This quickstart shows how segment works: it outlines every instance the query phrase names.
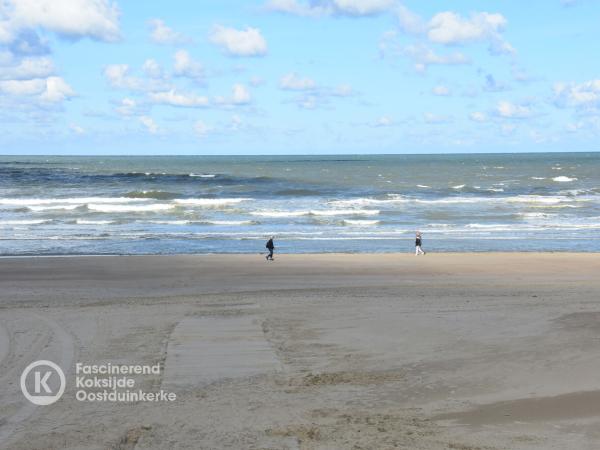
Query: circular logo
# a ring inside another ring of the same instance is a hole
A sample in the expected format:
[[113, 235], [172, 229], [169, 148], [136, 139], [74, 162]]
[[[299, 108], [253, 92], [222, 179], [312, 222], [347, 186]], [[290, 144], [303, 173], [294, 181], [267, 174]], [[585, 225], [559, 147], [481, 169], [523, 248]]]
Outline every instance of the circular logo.
[[[32, 403], [36, 405], [49, 405], [58, 401], [64, 392], [66, 384], [64, 372], [56, 363], [48, 360], [40, 360], [32, 363], [26, 367], [21, 376], [20, 383], [21, 389], [25, 397]], [[29, 392], [33, 386], [33, 392]]]

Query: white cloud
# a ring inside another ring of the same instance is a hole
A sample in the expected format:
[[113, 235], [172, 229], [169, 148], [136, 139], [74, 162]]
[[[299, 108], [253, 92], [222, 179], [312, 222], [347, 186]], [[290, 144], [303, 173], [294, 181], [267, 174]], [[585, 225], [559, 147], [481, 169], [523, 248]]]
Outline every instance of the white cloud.
[[495, 110], [498, 115], [503, 118], [514, 119], [522, 119], [527, 118], [532, 116], [532, 112], [529, 106], [515, 104], [507, 101], [500, 101], [497, 105]]
[[137, 102], [133, 99], [129, 98], [123, 98], [117, 107], [115, 108], [118, 113], [124, 116], [130, 116], [136, 114], [136, 109], [137, 111], [138, 106]]
[[112, 87], [124, 89], [137, 90], [143, 89], [143, 81], [137, 77], [129, 75], [130, 71], [129, 65], [125, 64], [112, 64], [105, 67], [104, 74], [108, 82]]
[[425, 24], [420, 16], [414, 13], [404, 6], [403, 5], [399, 5], [396, 11], [397, 16], [401, 30], [407, 33], [412, 34], [419, 34], [425, 32], [426, 28], [426, 24]]
[[578, 109], [596, 109], [600, 104], [600, 79], [596, 79], [577, 84], [578, 83], [556, 83], [553, 88], [554, 94], [554, 100], [556, 105], [562, 107], [574, 107]]
[[301, 77], [294, 73], [288, 73], [282, 77], [280, 81], [280, 85], [281, 89], [288, 90], [311, 90], [316, 88], [316, 84], [314, 80], [310, 78], [306, 77]]
[[387, 10], [394, 4], [394, 0], [333, 0], [333, 4], [339, 12], [351, 15], [361, 16], [377, 14]]
[[37, 96], [37, 99], [45, 103], [58, 103], [75, 96], [74, 90], [60, 77], [53, 76], [44, 79], [40, 78], [25, 80], [6, 80], [0, 81], [0, 92], [13, 96]]
[[75, 92], [63, 79], [59, 77], [54, 76], [46, 78], [46, 86], [45, 90], [40, 97], [42, 101], [52, 103], [58, 103], [75, 96]]
[[506, 21], [501, 14], [473, 13], [470, 19], [464, 18], [453, 12], [443, 12], [435, 15], [430, 21], [428, 27], [428, 38], [433, 42], [445, 44], [457, 44], [480, 40], [488, 37], [489, 34], [497, 33], [501, 29], [505, 27]]
[[396, 14], [399, 22], [399, 28], [405, 33], [425, 36], [429, 42], [446, 45], [459, 45], [478, 42], [487, 42], [491, 53], [495, 55], [515, 53], [515, 49], [504, 39], [503, 33], [507, 25], [507, 19], [500, 13], [477, 12], [471, 13], [467, 18], [451, 11], [440, 12], [434, 15], [429, 21], [425, 21], [419, 16], [400, 4], [396, 10]]
[[118, 21], [120, 13], [115, 3], [104, 0], [5, 0], [0, 14], [4, 15], [4, 20], [0, 24], [0, 39], [5, 42], [9, 42], [15, 39], [21, 31], [42, 28], [66, 37], [75, 38], [89, 37], [95, 39], [106, 41], [116, 41], [120, 38]]
[[470, 120], [481, 123], [485, 122], [489, 119], [488, 118], [486, 114], [482, 112], [477, 111], [470, 114], [469, 117]]
[[180, 93], [172, 89], [171, 90], [162, 92], [151, 92], [148, 96], [151, 102], [155, 104], [160, 104], [178, 107], [206, 107], [210, 105], [210, 102], [208, 98], [204, 96], [200, 96], [189, 93]]
[[55, 70], [54, 65], [51, 59], [47, 57], [26, 57], [15, 61], [10, 57], [6, 65], [0, 63], [0, 79], [9, 80], [9, 79], [22, 80], [37, 78], [44, 78], [53, 74]]
[[151, 78], [161, 78], [163, 75], [162, 69], [156, 60], [152, 59], [148, 59], [143, 63], [142, 69], [147, 76]]
[[0, 81], [0, 92], [4, 92], [2, 93], [15, 96], [40, 94], [45, 90], [46, 84], [44, 79], [31, 79], [29, 80], [8, 80]]
[[245, 86], [241, 84], [235, 84], [232, 89], [233, 90], [232, 97], [232, 103], [240, 105], [249, 103], [251, 100], [251, 96], [249, 92]]
[[332, 13], [331, 5], [309, 4], [299, 2], [296, 0], [271, 0], [265, 5], [268, 10], [300, 16], [313, 17], [328, 15]]
[[185, 50], [178, 50], [174, 55], [174, 71], [175, 75], [179, 76], [186, 77], [193, 79], [197, 81], [202, 81], [204, 77], [204, 69], [201, 63], [192, 59], [188, 52]]
[[432, 89], [432, 93], [437, 96], [449, 96], [450, 94], [450, 89], [447, 87], [443, 85], [437, 85]]
[[187, 37], [180, 33], [167, 26], [163, 20], [159, 19], [153, 19], [149, 21], [150, 29], [150, 33], [152, 41], [159, 44], [170, 44], [172, 45], [185, 43], [190, 41]]
[[144, 126], [147, 132], [154, 135], [159, 133], [159, 128], [155, 121], [152, 118], [148, 116], [140, 116], [139, 119], [140, 123]]
[[168, 82], [161, 77], [149, 76], [152, 74], [157, 75], [161, 70], [155, 60], [146, 60], [142, 68], [150, 78], [142, 78], [132, 75], [130, 66], [127, 64], [112, 64], [105, 67], [104, 72], [104, 76], [111, 87], [121, 89], [144, 92], [148, 91], [167, 90], [170, 86]]
[[451, 54], [440, 55], [436, 53], [431, 49], [424, 45], [408, 45], [402, 50], [403, 54], [413, 60], [415, 69], [419, 72], [423, 72], [431, 65], [454, 65], [467, 64], [470, 62], [468, 58], [460, 52], [456, 52]]
[[307, 17], [316, 17], [332, 15], [363, 16], [368, 16], [378, 14], [386, 11], [392, 8], [395, 4], [395, 0], [314, 0], [306, 2], [295, 0], [269, 0], [266, 5], [267, 10]]
[[228, 54], [234, 56], [261, 56], [267, 54], [267, 43], [259, 29], [248, 27], [244, 30], [239, 30], [218, 25], [214, 27], [210, 37], [211, 42], [220, 47]]

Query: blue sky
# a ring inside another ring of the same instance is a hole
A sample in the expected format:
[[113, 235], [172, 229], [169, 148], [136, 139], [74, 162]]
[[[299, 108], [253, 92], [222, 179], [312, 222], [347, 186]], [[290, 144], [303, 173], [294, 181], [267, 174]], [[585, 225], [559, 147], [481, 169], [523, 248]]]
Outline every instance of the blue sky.
[[0, 154], [209, 154], [514, 152], [537, 151], [595, 151], [600, 149], [600, 5], [596, 0], [470, 1], [322, 0], [221, 0], [153, 2], [134, 2], [99, 0], [5, 0], [0, 3]]

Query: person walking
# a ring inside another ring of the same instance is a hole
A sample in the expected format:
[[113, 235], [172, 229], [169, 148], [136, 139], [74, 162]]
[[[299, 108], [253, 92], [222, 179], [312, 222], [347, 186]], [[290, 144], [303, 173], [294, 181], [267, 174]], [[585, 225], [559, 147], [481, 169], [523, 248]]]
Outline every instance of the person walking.
[[266, 256], [266, 260], [270, 260], [272, 261], [274, 260], [273, 256], [274, 248], [275, 248], [273, 240], [274, 240], [274, 237], [272, 235], [266, 244], [266, 248], [269, 250], [269, 254]]
[[417, 256], [421, 254], [423, 255], [427, 254], [422, 250], [422, 236], [421, 234], [418, 230], [416, 233], [415, 248], [415, 256]]

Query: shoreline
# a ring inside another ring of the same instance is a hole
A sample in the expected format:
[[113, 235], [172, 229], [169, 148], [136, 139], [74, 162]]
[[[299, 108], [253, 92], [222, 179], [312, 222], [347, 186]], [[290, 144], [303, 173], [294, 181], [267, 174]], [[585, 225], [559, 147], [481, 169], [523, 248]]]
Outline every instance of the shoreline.
[[[261, 256], [267, 252], [243, 253], [232, 253], [152, 253], [90, 254], [50, 254], [28, 255], [0, 255], [0, 260], [5, 259], [50, 258], [78, 258], [111, 257], [195, 257], [228, 256], [234, 257]], [[484, 251], [462, 252], [427, 251], [425, 256], [444, 255], [464, 256], [471, 255], [595, 255], [600, 256], [600, 251], [529, 251], [526, 250], [522, 251]], [[300, 256], [317, 256], [321, 255], [338, 256], [371, 256], [375, 257], [388, 256], [415, 256], [413, 252], [325, 252], [315, 253], [311, 252], [303, 253], [277, 253], [276, 251], [275, 256], [295, 257]]]

